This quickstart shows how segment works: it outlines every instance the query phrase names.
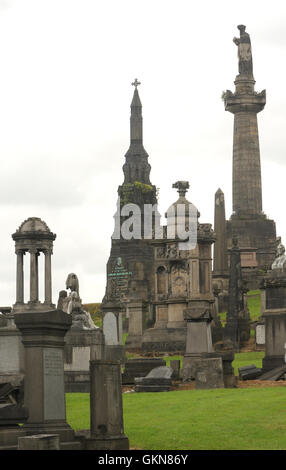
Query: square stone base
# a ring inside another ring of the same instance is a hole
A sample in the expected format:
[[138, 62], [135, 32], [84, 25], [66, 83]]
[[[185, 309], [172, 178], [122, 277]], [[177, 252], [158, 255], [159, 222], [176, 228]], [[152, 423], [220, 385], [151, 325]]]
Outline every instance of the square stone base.
[[23, 428], [16, 425], [17, 426], [2, 427], [1, 425], [0, 430], [0, 451], [3, 450], [10, 450], [17, 449], [18, 443], [18, 438], [24, 436]]
[[85, 450], [129, 450], [129, 442], [128, 438], [124, 435], [116, 437], [117, 436], [104, 438], [102, 437], [94, 437], [90, 435], [85, 439]]

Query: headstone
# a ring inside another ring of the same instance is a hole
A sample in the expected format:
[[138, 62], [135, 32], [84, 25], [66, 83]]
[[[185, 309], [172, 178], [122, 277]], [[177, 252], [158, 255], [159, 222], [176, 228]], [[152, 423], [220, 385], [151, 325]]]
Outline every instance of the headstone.
[[256, 325], [255, 332], [256, 345], [260, 346], [264, 346], [265, 344], [265, 325], [264, 323], [260, 323]]
[[121, 381], [121, 366], [120, 361], [95, 360], [90, 362], [91, 389], [90, 394], [90, 410], [91, 424], [90, 433], [85, 442], [85, 446], [86, 450], [129, 450], [129, 442], [124, 433], [122, 400]]
[[166, 366], [155, 367], [146, 377], [135, 378], [135, 392], [155, 392], [170, 391], [172, 382], [171, 378], [173, 374], [173, 370]]
[[207, 358], [205, 359], [197, 359], [194, 367], [195, 369], [195, 389], [203, 389], [224, 388], [222, 358]]
[[18, 440], [18, 450], [60, 450], [59, 443], [59, 435], [51, 434], [40, 434], [36, 435], [21, 437]]
[[117, 319], [115, 315], [111, 312], [107, 312], [104, 316], [103, 321], [103, 332], [105, 336], [105, 345], [110, 346], [114, 346], [119, 344], [118, 332], [117, 323]]

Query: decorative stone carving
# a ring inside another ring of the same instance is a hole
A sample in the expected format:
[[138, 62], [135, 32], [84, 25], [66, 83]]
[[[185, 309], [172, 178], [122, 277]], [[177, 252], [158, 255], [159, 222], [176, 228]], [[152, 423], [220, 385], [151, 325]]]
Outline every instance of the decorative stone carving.
[[72, 329], [81, 329], [85, 330], [97, 328], [92, 319], [89, 312], [85, 311], [82, 306], [82, 302], [79, 293], [79, 283], [77, 275], [73, 273], [70, 273], [67, 278], [66, 283], [66, 288], [70, 291], [68, 295], [66, 291], [60, 291], [59, 295], [58, 304], [58, 309], [62, 310], [67, 313], [72, 315]]
[[172, 297], [182, 297], [187, 295], [187, 272], [186, 267], [180, 264], [176, 264], [171, 267], [170, 279], [171, 277], [171, 291]]
[[234, 37], [233, 41], [238, 47], [239, 70], [239, 74], [245, 74], [252, 75], [253, 71], [252, 56], [250, 36], [246, 31], [246, 26], [242, 25], [237, 25], [240, 32], [240, 38]]
[[286, 268], [286, 260], [285, 249], [284, 245], [281, 243], [281, 239], [280, 237], [278, 247], [277, 245], [276, 257], [271, 267], [273, 271], [274, 270], [278, 269], [282, 270], [285, 270]]

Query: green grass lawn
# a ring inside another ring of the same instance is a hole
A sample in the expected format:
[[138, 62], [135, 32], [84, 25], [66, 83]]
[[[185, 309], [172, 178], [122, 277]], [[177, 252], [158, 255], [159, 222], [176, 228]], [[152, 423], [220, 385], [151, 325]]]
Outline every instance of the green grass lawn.
[[[212, 390], [190, 390], [155, 393], [135, 393], [123, 394], [124, 420], [124, 426], [125, 432], [129, 439], [131, 448], [151, 450], [286, 450], [286, 415], [285, 411], [286, 387], [270, 387], [268, 388], [222, 389]], [[67, 394], [67, 418], [70, 425], [76, 430], [89, 428], [89, 394]]]

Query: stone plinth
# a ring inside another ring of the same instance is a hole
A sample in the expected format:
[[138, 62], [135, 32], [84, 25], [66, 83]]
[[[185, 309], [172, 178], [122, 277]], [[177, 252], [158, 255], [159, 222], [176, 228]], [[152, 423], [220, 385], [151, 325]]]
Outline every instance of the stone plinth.
[[122, 450], [129, 449], [129, 443], [128, 438], [124, 435], [123, 420], [122, 395], [121, 386], [121, 368], [120, 361], [95, 360], [90, 362], [91, 389], [90, 396], [90, 406], [91, 424], [90, 435], [85, 442], [85, 448], [88, 450]]
[[183, 374], [184, 382], [192, 378], [192, 369], [194, 362], [205, 353], [211, 353], [213, 349], [212, 345], [211, 326], [211, 322], [212, 318], [210, 314], [207, 310], [189, 308], [186, 310], [184, 315], [187, 322], [187, 332], [186, 351], [183, 358]]
[[25, 313], [15, 314], [15, 322], [22, 335], [22, 341], [24, 345], [25, 355], [24, 405], [29, 409], [29, 418], [23, 429], [27, 435], [42, 434], [59, 434], [61, 444], [73, 443], [74, 433], [66, 421], [65, 395], [64, 388], [64, 363], [63, 359], [64, 337], [71, 325], [72, 319], [70, 315], [58, 310], [45, 312]]
[[201, 358], [196, 360], [194, 368], [195, 380], [195, 385], [196, 389], [205, 389], [220, 388], [224, 388], [223, 372], [223, 368], [222, 361], [221, 357], [211, 357], [207, 358]]
[[18, 438], [18, 450], [60, 450], [59, 440], [59, 436], [54, 434], [42, 434], [44, 435], [27, 436]]
[[222, 359], [224, 387], [227, 388], [233, 388], [237, 387], [237, 379], [234, 372], [234, 367], [233, 369], [232, 363], [234, 359], [234, 352], [231, 350], [228, 350], [224, 351], [219, 352]]
[[187, 328], [169, 328], [151, 328], [145, 331], [143, 335], [142, 342], [142, 351], [167, 352], [171, 352], [184, 353], [186, 346], [186, 340]]

